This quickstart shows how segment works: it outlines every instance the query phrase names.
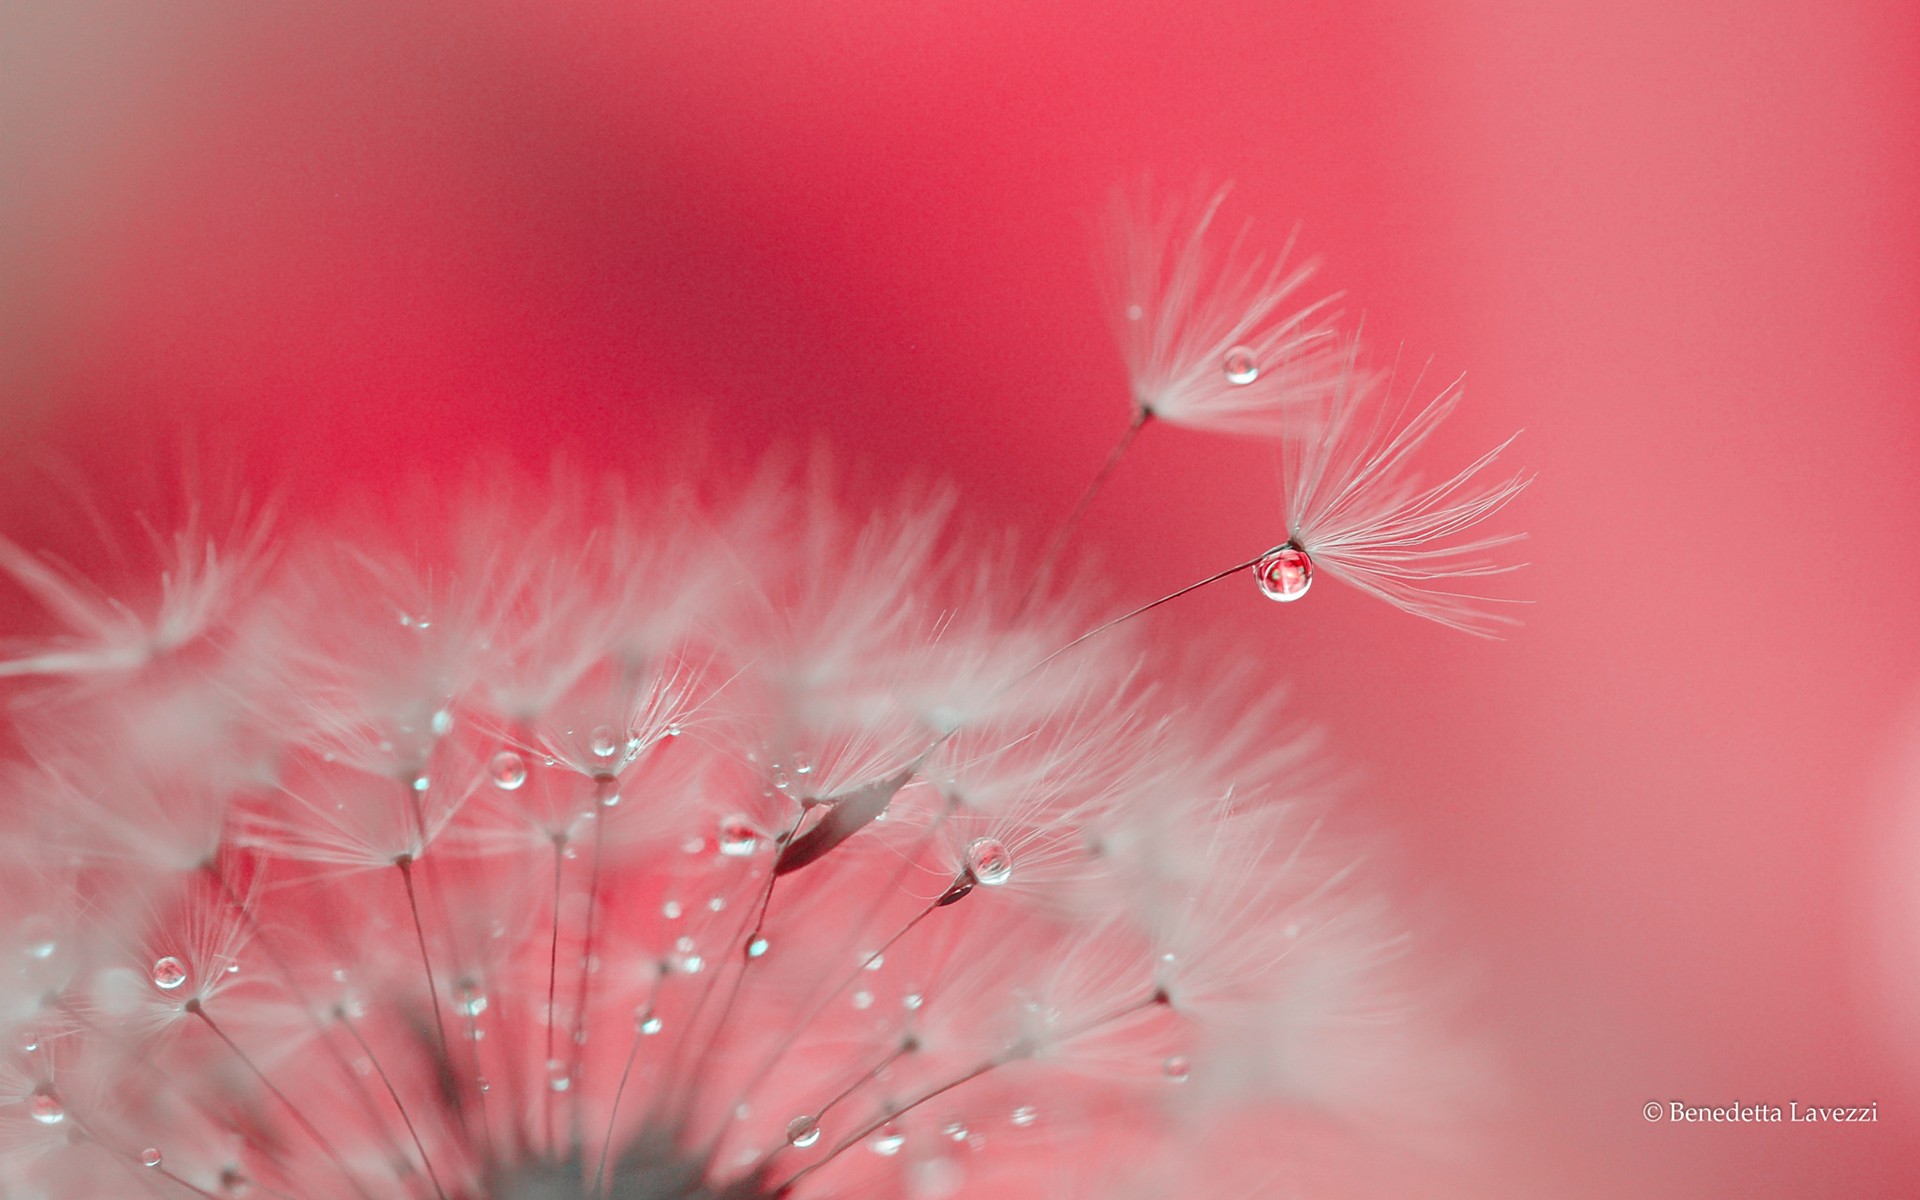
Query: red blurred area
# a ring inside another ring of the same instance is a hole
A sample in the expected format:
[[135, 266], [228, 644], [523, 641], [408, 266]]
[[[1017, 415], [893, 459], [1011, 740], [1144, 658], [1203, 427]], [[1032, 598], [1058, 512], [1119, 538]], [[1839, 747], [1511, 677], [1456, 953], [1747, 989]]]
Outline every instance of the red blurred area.
[[[1465, 639], [1329, 585], [1280, 611], [1238, 586], [1154, 614], [1168, 631], [1224, 626], [1273, 667], [1365, 780], [1352, 805], [1400, 838], [1410, 902], [1438, 907], [1503, 1055], [1513, 1116], [1492, 1131], [1486, 1194], [1514, 1196], [1905, 1196], [1920, 1191], [1920, 1080], [1889, 1050], [1873, 953], [1886, 893], [1858, 885], [1889, 817], [1872, 787], [1920, 676], [1920, 432], [1916, 200], [1920, 200], [1920, 17], [1910, 4], [1618, 4], [1582, 11], [1514, 4], [956, 4], [203, 5], [188, 11], [124, 0], [17, 6], [0, 15], [0, 434], [8, 443], [0, 529], [86, 561], [85, 539], [49, 515], [46, 479], [70, 477], [105, 510], [145, 496], [188, 444], [231, 489], [276, 490], [295, 514], [420, 473], [450, 478], [477, 461], [667, 473], [693, 455], [750, 464], [770, 446], [825, 440], [876, 496], [907, 472], [954, 477], [979, 521], [1045, 536], [1125, 425], [1125, 385], [1100, 306], [1091, 227], [1109, 189], [1147, 175], [1179, 191], [1237, 179], [1229, 210], [1278, 245], [1294, 225], [1407, 385], [1429, 390], [1465, 371], [1470, 402], [1434, 452], [1448, 470], [1517, 427], [1538, 482], [1509, 518], [1530, 531], [1527, 628], [1501, 645]], [[1274, 456], [1260, 445], [1150, 428], [1085, 527], [1120, 596], [1148, 598], [1277, 541]], [[1879, 1104], [1878, 1125], [1829, 1128], [1649, 1124], [1644, 1102]], [[32, 622], [24, 597], [6, 594], [9, 628]]]

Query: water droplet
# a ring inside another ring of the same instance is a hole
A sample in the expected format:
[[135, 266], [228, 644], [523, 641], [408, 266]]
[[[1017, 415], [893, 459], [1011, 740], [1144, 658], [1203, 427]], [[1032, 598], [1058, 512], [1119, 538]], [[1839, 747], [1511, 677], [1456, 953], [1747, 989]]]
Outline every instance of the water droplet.
[[689, 954], [681, 957], [677, 965], [682, 972], [688, 974], [698, 974], [704, 968], [704, 961], [702, 957], [696, 954]]
[[1306, 552], [1290, 541], [1264, 555], [1255, 566], [1255, 578], [1263, 594], [1276, 601], [1287, 602], [1295, 600], [1306, 594], [1312, 581], [1312, 562]]
[[951, 1121], [942, 1128], [942, 1133], [951, 1140], [957, 1142], [966, 1141], [969, 1131], [966, 1125], [959, 1121]]
[[491, 1084], [489, 1079], [484, 1076], [477, 1076], [475, 1081], [478, 1090], [484, 1093], [490, 1091]]
[[229, 974], [237, 974], [240, 969], [240, 964], [237, 961], [228, 963], [224, 971]]
[[865, 1010], [871, 1006], [874, 999], [873, 994], [869, 991], [862, 989], [854, 993], [851, 998], [853, 1004], [856, 1009]]
[[57, 947], [56, 926], [52, 919], [43, 915], [34, 915], [23, 920], [20, 927], [24, 951], [30, 958], [43, 959], [51, 957]]
[[714, 896], [709, 899], [706, 906], [711, 911], [717, 913], [723, 911], [726, 906], [725, 898], [720, 896]]
[[733, 1113], [735, 1120], [744, 1121], [749, 1119], [751, 1115], [751, 1106], [744, 1102], [739, 1104], [734, 1108]]
[[904, 996], [903, 1003], [905, 1008], [910, 1011], [916, 1011], [921, 1008], [924, 1002], [923, 996], [917, 993]]
[[179, 988], [188, 980], [188, 970], [181, 960], [173, 956], [164, 956], [155, 961], [151, 970], [151, 977], [155, 986], [163, 990], [171, 991]]
[[590, 736], [590, 748], [595, 755], [602, 758], [611, 758], [619, 747], [619, 740], [614, 730], [606, 725], [594, 728]]
[[619, 805], [622, 798], [618, 790], [608, 786], [601, 792], [599, 800], [600, 805], [605, 808], [611, 808]]
[[1245, 385], [1253, 382], [1259, 376], [1259, 365], [1253, 352], [1245, 346], [1237, 346], [1228, 350], [1223, 360], [1223, 372], [1228, 382], [1237, 385]]
[[1165, 1059], [1162, 1065], [1162, 1070], [1165, 1077], [1172, 1082], [1184, 1082], [1189, 1078], [1191, 1071], [1191, 1064], [1189, 1058], [1184, 1055], [1174, 1055]]
[[662, 914], [668, 919], [677, 919], [681, 917], [684, 911], [680, 901], [669, 900], [662, 905]]
[[682, 852], [689, 854], [700, 854], [705, 848], [705, 838], [695, 835], [684, 839], [681, 845]]
[[159, 1149], [154, 1147], [147, 1147], [140, 1152], [140, 1161], [144, 1167], [157, 1168], [162, 1164], [162, 1155]]
[[562, 1092], [568, 1090], [571, 1084], [571, 1079], [566, 1063], [558, 1059], [549, 1059], [546, 1064], [546, 1070], [548, 1086], [551, 1091]]
[[428, 776], [424, 774], [414, 776], [411, 786], [413, 790], [417, 792], [423, 792], [429, 789], [430, 784], [430, 780]]
[[663, 1026], [662, 1021], [649, 1010], [644, 1008], [636, 1012], [636, 1031], [643, 1036], [649, 1036], [659, 1033]]
[[966, 865], [977, 882], [986, 886], [998, 886], [1007, 882], [1011, 875], [1013, 864], [1012, 856], [1001, 842], [992, 838], [979, 838], [970, 843], [966, 849]]
[[40, 1036], [36, 1031], [28, 1030], [20, 1032], [17, 1036], [16, 1043], [22, 1052], [29, 1053], [37, 1050], [40, 1045]]
[[488, 1008], [488, 997], [473, 983], [463, 983], [459, 989], [459, 1007], [462, 1012], [471, 1017], [477, 1017]]
[[764, 937], [755, 937], [746, 945], [746, 953], [749, 958], [757, 958], [763, 956], [769, 948], [769, 941]]
[[865, 970], [876, 971], [882, 969], [884, 962], [884, 955], [877, 953], [863, 956]]
[[813, 1145], [819, 1141], [821, 1133], [817, 1120], [811, 1115], [802, 1115], [791, 1119], [786, 1128], [786, 1137], [788, 1142], [795, 1147], [804, 1149]]
[[490, 776], [495, 786], [503, 790], [516, 790], [524, 784], [528, 774], [526, 762], [520, 754], [511, 750], [502, 750], [493, 756], [489, 765]]
[[1011, 1121], [1015, 1126], [1023, 1128], [1033, 1125], [1037, 1118], [1037, 1108], [1032, 1105], [1022, 1105], [1014, 1110], [1011, 1116]]
[[34, 1120], [45, 1125], [53, 1125], [61, 1122], [67, 1117], [63, 1098], [51, 1083], [43, 1083], [34, 1088], [31, 1094], [29, 1110]]
[[722, 818], [719, 824], [719, 850], [722, 855], [739, 857], [753, 854], [757, 848], [759, 833], [745, 815], [736, 813]]
[[905, 1136], [894, 1127], [890, 1125], [882, 1128], [867, 1144], [874, 1153], [884, 1157], [890, 1157], [898, 1153], [904, 1144]]
[[1138, 304], [1129, 304], [1126, 309], [1126, 316], [1129, 321], [1138, 321], [1144, 318], [1144, 310], [1142, 306]]
[[440, 709], [433, 714], [430, 722], [433, 733], [438, 736], [444, 736], [451, 730], [453, 719], [451, 712], [445, 709]]

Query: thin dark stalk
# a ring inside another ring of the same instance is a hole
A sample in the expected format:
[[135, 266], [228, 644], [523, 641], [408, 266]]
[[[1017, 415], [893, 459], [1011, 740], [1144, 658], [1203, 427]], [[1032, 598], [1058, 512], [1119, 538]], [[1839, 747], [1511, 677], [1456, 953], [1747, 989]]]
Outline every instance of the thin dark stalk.
[[1152, 417], [1150, 410], [1140, 406], [1126, 430], [1088, 486], [1067, 519], [1053, 536], [1040, 564], [1014, 612], [1015, 621], [1025, 614], [1038, 590], [1047, 579], [1091, 505], [1140, 431]]
[[[572, 1137], [577, 1146], [580, 1139], [579, 1121], [585, 1057], [583, 1048], [586, 1036], [587, 1013], [596, 927], [596, 906], [607, 810], [602, 804], [596, 813], [587, 896], [588, 904], [581, 955], [578, 997], [571, 1035], [572, 1047], [569, 1057], [569, 1075], [574, 1098], [572, 1109], [574, 1115]], [[597, 783], [595, 797], [596, 805], [610, 794], [611, 781], [603, 780]]]
[[287, 1096], [265, 1074], [258, 1066], [205, 1011], [197, 998], [187, 1000], [184, 1009], [196, 1016], [210, 1029], [288, 1111], [294, 1119], [324, 1152], [358, 1194], [366, 1200], [373, 1200], [372, 1196], [347, 1167], [336, 1149]]
[[1065, 652], [1109, 629], [1143, 614], [1195, 590], [1256, 566], [1264, 554], [1204, 578], [1110, 620], [1078, 636], [1047, 655], [1002, 687], [1003, 691], [1038, 671]]
[[987, 1073], [1009, 1060], [997, 1056], [983, 1062], [965, 1073], [925, 1093], [906, 1105], [892, 1110], [873, 1120], [839, 1143], [822, 1159], [799, 1170], [773, 1190], [775, 1197], [786, 1197], [803, 1178], [827, 1164], [886, 1124], [904, 1114], [971, 1080]]
[[346, 1015], [343, 1008], [336, 1011], [336, 1018], [362, 1050], [385, 1086], [397, 1109], [418, 1152], [429, 1179], [441, 1200], [446, 1200], [446, 1194], [415, 1126], [397, 1090], [374, 1052]]
[[479, 1114], [486, 1162], [490, 1170], [497, 1160], [491, 1127], [486, 1088], [482, 1086], [485, 1075], [480, 1055], [479, 1040], [476, 1024], [476, 1017], [467, 1005], [463, 1004], [467, 1040], [474, 1059], [475, 1073], [475, 1089], [480, 1110]]
[[[817, 1126], [837, 1106], [867, 1084], [871, 1082], [901, 1057], [917, 1048], [916, 1044], [911, 1038], [901, 1042], [884, 1058], [873, 1067], [850, 1083], [815, 1112], [809, 1114]], [[790, 1146], [791, 1141], [776, 1146], [761, 1158], [757, 1171], [764, 1171], [775, 1157]]]
[[[560, 930], [560, 908], [564, 851], [567, 840], [565, 833], [553, 835], [554, 859], [554, 877], [546, 1024], [546, 1048], [543, 1069], [551, 1071], [551, 1064], [555, 1062], [554, 1047], [555, 1013], [557, 981], [557, 953]], [[545, 1140], [549, 1155], [553, 1154], [556, 1148], [554, 1128], [554, 1100], [550, 1079], [543, 1090]]]
[[614, 1096], [610, 1104], [607, 1128], [595, 1177], [593, 1192], [599, 1192], [611, 1146], [619, 1105], [631, 1075], [644, 1035], [638, 1027], [653, 1017], [660, 986], [667, 973], [664, 967], [657, 973], [642, 1014], [636, 1017], [634, 1037]]
[[451, 1063], [450, 1042], [446, 1034], [434, 973], [432, 969], [417, 900], [412, 871], [413, 858], [404, 854], [395, 861], [404, 883], [424, 972], [428, 986], [433, 1017], [442, 1055]]

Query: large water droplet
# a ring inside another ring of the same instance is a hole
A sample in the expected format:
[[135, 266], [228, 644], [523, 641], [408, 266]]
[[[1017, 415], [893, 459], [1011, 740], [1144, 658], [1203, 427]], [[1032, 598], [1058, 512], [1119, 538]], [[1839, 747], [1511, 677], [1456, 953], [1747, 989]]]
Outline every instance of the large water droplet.
[[757, 848], [759, 832], [744, 814], [735, 813], [723, 818], [719, 824], [719, 837], [718, 844], [720, 853], [727, 856], [739, 857], [753, 854]]
[[1037, 1108], [1032, 1105], [1022, 1105], [1014, 1110], [1011, 1116], [1011, 1121], [1015, 1126], [1024, 1128], [1033, 1125], [1037, 1118]]
[[611, 758], [619, 747], [619, 740], [615, 731], [609, 726], [598, 726], [591, 732], [589, 747], [595, 755], [602, 758]]
[[45, 1125], [53, 1125], [61, 1122], [67, 1117], [63, 1098], [51, 1083], [43, 1083], [34, 1088], [30, 1096], [29, 1111], [34, 1120]]
[[1290, 541], [1270, 551], [1259, 560], [1254, 569], [1256, 580], [1263, 594], [1276, 601], [1285, 602], [1296, 600], [1305, 595], [1311, 585], [1313, 569], [1311, 560], [1305, 551]]
[[495, 786], [503, 790], [516, 790], [524, 784], [528, 774], [526, 762], [520, 754], [511, 750], [502, 750], [493, 756], [489, 765], [490, 776]]
[[889, 1157], [897, 1154], [904, 1144], [905, 1136], [893, 1126], [884, 1126], [868, 1143], [869, 1148], [875, 1153], [884, 1157]]
[[150, 1168], [158, 1168], [162, 1162], [162, 1155], [160, 1149], [153, 1147], [149, 1147], [142, 1150], [139, 1157], [143, 1166]]
[[820, 1141], [821, 1131], [816, 1118], [810, 1115], [801, 1115], [791, 1119], [786, 1128], [786, 1137], [788, 1142], [795, 1147], [804, 1149]]
[[1259, 374], [1259, 364], [1252, 350], [1243, 346], [1237, 346], [1228, 350], [1223, 359], [1223, 372], [1228, 382], [1235, 385], [1246, 385], [1256, 380]]
[[170, 991], [179, 988], [188, 980], [188, 970], [181, 960], [173, 956], [164, 956], [155, 961], [151, 970], [151, 978], [156, 987]]
[[1184, 1055], [1174, 1055], [1165, 1059], [1162, 1065], [1163, 1075], [1172, 1082], [1185, 1082], [1191, 1074], [1191, 1063], [1188, 1057]]
[[993, 838], [979, 838], [971, 842], [966, 849], [966, 865], [977, 882], [986, 886], [998, 886], [1007, 882], [1010, 877], [1013, 866], [1012, 856], [1001, 842]]

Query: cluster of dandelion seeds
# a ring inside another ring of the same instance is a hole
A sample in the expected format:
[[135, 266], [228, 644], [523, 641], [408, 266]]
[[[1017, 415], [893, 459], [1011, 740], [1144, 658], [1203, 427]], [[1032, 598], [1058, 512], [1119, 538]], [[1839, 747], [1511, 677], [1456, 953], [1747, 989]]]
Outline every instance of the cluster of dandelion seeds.
[[[217, 539], [193, 525], [161, 543], [155, 580], [83, 581], [47, 556], [0, 541], [0, 567], [62, 631], [5, 643], [0, 673], [10, 679], [0, 951], [0, 1191], [7, 1195], [512, 1200], [1194, 1194], [1207, 1168], [1185, 1136], [1253, 1101], [1276, 1100], [1350, 1123], [1395, 1090], [1391, 989], [1397, 935], [1347, 845], [1324, 829], [1317, 757], [1250, 680], [1190, 671], [1082, 598], [1055, 599], [958, 523], [951, 493], [922, 490], [860, 522], [840, 514], [819, 481], [776, 470], [723, 503], [559, 479], [544, 497], [466, 495], [405, 540], [256, 519]], [[1430, 545], [1504, 503], [1463, 480], [1421, 491], [1401, 471], [1421, 427], [1351, 456], [1353, 371], [1319, 380], [1303, 361], [1269, 372], [1312, 384], [1267, 396], [1309, 461], [1286, 545], [1405, 607], [1470, 627], [1466, 607], [1421, 598]], [[1179, 268], [1152, 319], [1175, 321], [1152, 369], [1250, 337], [1262, 352], [1320, 358], [1305, 318], [1273, 324], [1272, 279], [1241, 315]], [[1300, 591], [1268, 554], [1242, 564], [1270, 594]]]

